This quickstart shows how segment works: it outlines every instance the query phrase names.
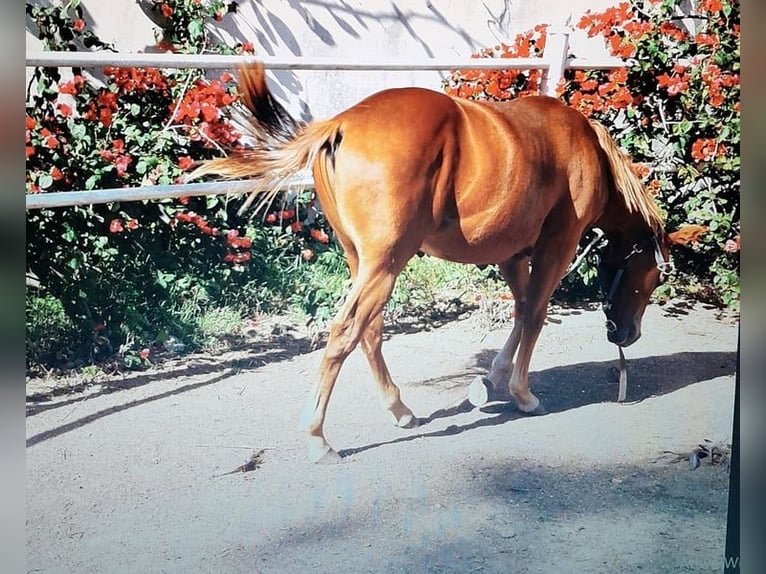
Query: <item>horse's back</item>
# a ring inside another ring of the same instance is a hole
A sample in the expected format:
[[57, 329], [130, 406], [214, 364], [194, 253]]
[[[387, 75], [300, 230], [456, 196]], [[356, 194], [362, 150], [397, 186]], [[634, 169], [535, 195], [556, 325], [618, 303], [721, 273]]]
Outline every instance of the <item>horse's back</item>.
[[373, 226], [392, 228], [391, 235], [408, 235], [425, 251], [447, 259], [477, 263], [499, 262], [533, 246], [544, 222], [558, 208], [563, 225], [573, 225], [564, 218], [589, 218], [599, 207], [593, 197], [600, 189], [572, 190], [571, 181], [579, 178], [592, 187], [601, 187], [598, 145], [585, 117], [551, 97], [532, 96], [505, 103], [475, 102], [451, 97], [435, 91], [419, 88], [393, 88], [374, 94], [333, 118], [341, 126], [342, 140], [333, 159], [333, 201], [339, 209], [334, 226], [359, 228], [348, 232], [359, 237]]

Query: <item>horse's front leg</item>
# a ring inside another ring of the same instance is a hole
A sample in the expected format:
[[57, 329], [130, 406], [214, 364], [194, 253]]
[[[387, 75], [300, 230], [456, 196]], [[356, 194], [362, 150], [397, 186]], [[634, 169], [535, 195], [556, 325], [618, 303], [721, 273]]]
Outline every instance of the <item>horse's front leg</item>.
[[538, 398], [529, 390], [528, 375], [532, 354], [546, 317], [549, 302], [567, 267], [576, 250], [577, 244], [570, 239], [551, 236], [541, 240], [535, 248], [532, 267], [527, 294], [526, 306], [522, 315], [522, 330], [516, 362], [510, 380], [509, 389], [515, 400], [518, 409], [524, 413], [541, 414], [545, 412]]

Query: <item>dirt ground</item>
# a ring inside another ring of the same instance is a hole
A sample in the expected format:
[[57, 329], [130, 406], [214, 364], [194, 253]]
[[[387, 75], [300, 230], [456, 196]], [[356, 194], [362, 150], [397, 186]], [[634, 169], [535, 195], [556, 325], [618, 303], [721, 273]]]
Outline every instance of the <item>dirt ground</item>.
[[[554, 572], [573, 573], [720, 572], [723, 563], [728, 487], [726, 456], [712, 464], [709, 455], [692, 471], [687, 456], [702, 444], [725, 452], [731, 442], [738, 318], [681, 302], [647, 308], [642, 338], [628, 350], [628, 401], [617, 404], [617, 349], [607, 343], [600, 310], [553, 308], [532, 360], [530, 382], [549, 414], [530, 418], [501, 403], [474, 410], [465, 401], [468, 383], [486, 370], [509, 330], [486, 331], [473, 315], [430, 330], [390, 333], [383, 350], [406, 401], [423, 423], [411, 431], [394, 427], [381, 406], [361, 351], [354, 352], [344, 367], [331, 402], [326, 427], [327, 439], [345, 457], [339, 465], [314, 465], [306, 462], [304, 438], [296, 422], [317, 371], [322, 350], [307, 352], [308, 342], [287, 332], [272, 343], [217, 357], [186, 357], [151, 370], [60, 393], [42, 384], [27, 388], [27, 562], [29, 572], [92, 573], [459, 573]], [[252, 459], [251, 470], [231, 473]]]

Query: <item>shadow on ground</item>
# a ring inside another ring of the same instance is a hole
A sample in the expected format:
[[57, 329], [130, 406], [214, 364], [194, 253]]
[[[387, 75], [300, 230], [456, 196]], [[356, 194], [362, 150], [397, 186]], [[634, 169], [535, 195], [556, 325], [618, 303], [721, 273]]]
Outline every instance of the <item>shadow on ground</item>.
[[[722, 376], [734, 375], [736, 367], [736, 352], [684, 352], [666, 356], [638, 358], [628, 362], [629, 376], [627, 402], [638, 402], [650, 397], [668, 394], [692, 384]], [[618, 381], [614, 371], [614, 362], [588, 362], [531, 372], [529, 376], [530, 386], [541, 400], [548, 414], [557, 413], [591, 404], [615, 401], [618, 393]], [[475, 408], [466, 400], [459, 404], [437, 411], [419, 420], [423, 431], [399, 437], [393, 440], [374, 443], [340, 451], [341, 456], [346, 457], [386, 445], [442, 436], [450, 436], [482, 427], [500, 425], [528, 415], [519, 412], [513, 403], [492, 403], [482, 408], [483, 412], [495, 414], [464, 425], [452, 425], [438, 431], [428, 432], [427, 425], [435, 420], [449, 418], [469, 411]], [[423, 381], [418, 385], [452, 388], [461, 386], [466, 388], [476, 375], [484, 373], [496, 351], [484, 351], [475, 357], [476, 367], [456, 375]]]

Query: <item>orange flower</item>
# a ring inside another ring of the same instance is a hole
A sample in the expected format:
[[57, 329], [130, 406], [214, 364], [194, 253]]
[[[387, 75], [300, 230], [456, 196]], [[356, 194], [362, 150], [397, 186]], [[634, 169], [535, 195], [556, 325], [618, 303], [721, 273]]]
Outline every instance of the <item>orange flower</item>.
[[313, 228], [310, 233], [311, 237], [317, 241], [321, 243], [329, 243], [329, 237], [325, 231], [317, 228]]
[[668, 95], [674, 96], [686, 90], [689, 86], [687, 79], [687, 75], [684, 73], [678, 73], [675, 69], [673, 75], [669, 75], [664, 73], [657, 77], [657, 82], [659, 88], [666, 88]]
[[686, 32], [674, 24], [670, 22], [664, 22], [659, 26], [660, 33], [673, 39], [677, 41], [682, 41], [686, 39]]
[[695, 43], [699, 45], [706, 45], [715, 46], [719, 43], [719, 39], [715, 34], [707, 33], [698, 33], [694, 38]]
[[700, 0], [698, 8], [701, 12], [718, 12], [722, 11], [723, 7], [723, 3], [719, 0]]
[[72, 114], [72, 110], [70, 106], [66, 104], [62, 103], [58, 103], [57, 106], [60, 112], [63, 117], [70, 117]]
[[189, 156], [182, 156], [178, 158], [178, 165], [180, 169], [185, 171], [189, 169], [194, 166], [194, 160]]
[[692, 144], [691, 154], [692, 158], [698, 161], [707, 161], [723, 155], [728, 151], [725, 145], [711, 138], [700, 138]]

